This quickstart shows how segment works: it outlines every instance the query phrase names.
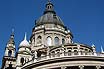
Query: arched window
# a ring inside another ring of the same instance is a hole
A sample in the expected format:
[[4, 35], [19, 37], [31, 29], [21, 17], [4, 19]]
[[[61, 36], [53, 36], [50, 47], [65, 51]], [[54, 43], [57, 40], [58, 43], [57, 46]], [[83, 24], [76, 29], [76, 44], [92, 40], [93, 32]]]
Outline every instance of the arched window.
[[53, 58], [54, 56], [55, 58], [55, 52], [54, 51], [51, 53]]
[[60, 50], [55, 51], [57, 52], [57, 57], [60, 57]]
[[55, 37], [54, 40], [55, 45], [59, 45], [59, 38], [57, 37]]
[[23, 66], [24, 60], [23, 56], [20, 61]]
[[47, 38], [47, 45], [50, 46], [52, 45], [52, 40], [50, 36], [48, 37]]
[[65, 40], [63, 38], [62, 40], [62, 44], [65, 44]]
[[83, 51], [80, 51], [81, 55], [83, 55]]
[[37, 57], [41, 57], [42, 53], [42, 52], [38, 50], [37, 53]]
[[71, 56], [71, 50], [68, 51], [68, 56]]
[[42, 38], [43, 37], [39, 36], [37, 38], [37, 44], [41, 44], [42, 42]]
[[78, 55], [78, 51], [76, 50], [74, 50], [74, 55]]
[[8, 52], [8, 56], [11, 57], [12, 53], [12, 51], [10, 49]]

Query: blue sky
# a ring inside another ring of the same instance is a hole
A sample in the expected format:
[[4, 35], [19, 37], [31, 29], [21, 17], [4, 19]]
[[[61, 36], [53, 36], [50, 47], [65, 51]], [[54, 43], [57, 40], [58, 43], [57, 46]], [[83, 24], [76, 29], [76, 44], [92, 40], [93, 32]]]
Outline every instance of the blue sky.
[[[95, 44], [96, 46], [97, 51], [100, 51], [100, 46], [103, 46], [104, 49], [104, 0], [52, 0], [53, 4], [55, 5], [54, 7], [56, 12], [58, 16], [60, 16], [64, 23], [72, 32], [74, 36], [74, 37], [73, 41], [76, 42], [82, 43], [90, 45]], [[30, 39], [32, 29], [35, 25], [34, 21], [40, 17], [45, 9], [45, 5], [47, 1], [48, 0], [0, 0], [0, 56], [1, 54], [0, 59], [3, 57], [5, 48], [10, 36], [12, 28], [16, 29], [15, 30], [15, 36], [16, 48], [17, 48], [19, 44], [23, 39], [25, 31], [29, 35], [27, 36], [29, 41], [29, 37]], [[1, 64], [1, 59], [0, 61], [0, 66]]]

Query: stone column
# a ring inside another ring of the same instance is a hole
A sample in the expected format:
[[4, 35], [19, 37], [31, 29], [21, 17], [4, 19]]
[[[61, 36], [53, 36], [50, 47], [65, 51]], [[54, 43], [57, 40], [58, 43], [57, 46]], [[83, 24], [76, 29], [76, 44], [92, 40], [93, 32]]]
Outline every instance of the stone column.
[[60, 51], [62, 57], [63, 55], [64, 57], [65, 52], [64, 54], [64, 46], [62, 44], [62, 47]]
[[96, 69], [100, 69], [102, 67], [100, 66], [96, 66]]
[[62, 66], [61, 69], [66, 69], [68, 67]]
[[84, 66], [82, 65], [78, 67], [81, 69], [84, 69]]
[[50, 57], [50, 49], [51, 48], [47, 47], [47, 59], [51, 58]]
[[80, 49], [80, 45], [77, 45], [78, 51], [78, 55], [81, 55]]
[[35, 51], [35, 52], [34, 55], [35, 53], [35, 58], [37, 58], [37, 51]]
[[74, 49], [70, 50], [72, 51], [72, 57], [74, 54]]

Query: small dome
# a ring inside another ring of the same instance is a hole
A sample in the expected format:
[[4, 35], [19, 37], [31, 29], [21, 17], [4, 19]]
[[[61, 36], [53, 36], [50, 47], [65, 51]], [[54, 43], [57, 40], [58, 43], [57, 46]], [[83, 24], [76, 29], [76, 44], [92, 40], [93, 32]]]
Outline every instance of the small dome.
[[22, 42], [21, 42], [19, 46], [30, 46], [30, 45], [26, 38], [26, 33], [24, 39]]

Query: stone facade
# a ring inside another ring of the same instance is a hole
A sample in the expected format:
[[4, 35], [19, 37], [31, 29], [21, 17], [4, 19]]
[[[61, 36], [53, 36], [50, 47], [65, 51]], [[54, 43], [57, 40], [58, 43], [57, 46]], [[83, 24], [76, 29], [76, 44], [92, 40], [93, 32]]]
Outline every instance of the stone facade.
[[73, 35], [71, 31], [66, 27], [65, 27], [63, 22], [60, 18], [56, 13], [54, 10], [54, 6], [49, 0], [47, 4], [46, 3], [46, 8], [43, 15], [39, 19], [35, 21], [35, 26], [32, 30], [32, 34], [30, 38], [30, 39], [29, 43], [26, 38], [26, 33], [24, 39], [20, 44], [17, 52], [15, 56], [15, 50], [16, 50], [15, 46], [14, 37], [14, 32], [11, 33], [10, 39], [5, 49], [5, 54], [3, 58], [2, 64], [2, 68], [0, 69], [104, 69], [104, 53], [102, 48], [101, 47], [102, 52], [100, 53], [96, 52], [95, 45], [89, 46], [85, 44], [75, 43], [74, 43], [73, 39]]

